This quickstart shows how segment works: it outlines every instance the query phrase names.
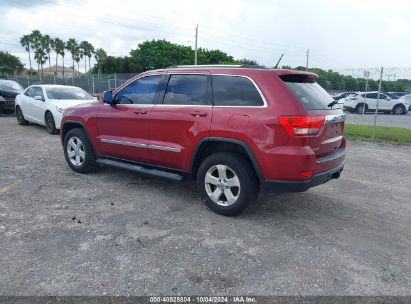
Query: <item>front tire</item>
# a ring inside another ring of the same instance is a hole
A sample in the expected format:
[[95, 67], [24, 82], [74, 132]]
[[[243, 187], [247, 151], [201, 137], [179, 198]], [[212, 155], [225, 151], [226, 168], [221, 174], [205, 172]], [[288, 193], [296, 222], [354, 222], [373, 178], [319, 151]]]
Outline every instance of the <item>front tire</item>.
[[20, 107], [18, 106], [17, 105], [15, 112], [16, 110], [16, 115], [17, 121], [19, 125], [28, 125], [29, 123], [24, 117], [23, 113]]
[[239, 214], [252, 202], [257, 199], [259, 188], [259, 183], [255, 172], [249, 161], [241, 155], [233, 153], [216, 153], [207, 157], [200, 166], [197, 173], [197, 186], [207, 206], [216, 213], [227, 216], [233, 216]]
[[362, 114], [364, 112], [365, 114], [368, 110], [368, 108], [367, 104], [359, 104], [358, 106], [357, 104], [355, 111], [357, 112], [355, 113]]
[[66, 161], [73, 171], [80, 173], [87, 173], [95, 170], [97, 166], [95, 153], [89, 140], [83, 129], [75, 128], [68, 131], [64, 138], [64, 142], [63, 147]]
[[53, 116], [51, 112], [46, 112], [45, 117], [45, 122], [46, 128], [48, 132], [48, 133], [53, 134], [57, 134], [58, 132], [58, 130], [55, 125], [55, 121]]

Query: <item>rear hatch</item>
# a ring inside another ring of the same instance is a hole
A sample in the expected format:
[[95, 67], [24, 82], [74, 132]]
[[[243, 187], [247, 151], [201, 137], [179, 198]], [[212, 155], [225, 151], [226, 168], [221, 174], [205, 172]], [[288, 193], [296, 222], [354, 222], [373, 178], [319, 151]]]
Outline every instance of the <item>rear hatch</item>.
[[318, 158], [335, 153], [341, 146], [343, 139], [343, 133], [345, 116], [339, 104], [316, 82], [312, 74], [290, 74], [280, 76], [280, 77], [307, 112], [309, 126], [307, 133], [295, 134], [295, 136], [301, 136], [308, 137], [308, 143]]

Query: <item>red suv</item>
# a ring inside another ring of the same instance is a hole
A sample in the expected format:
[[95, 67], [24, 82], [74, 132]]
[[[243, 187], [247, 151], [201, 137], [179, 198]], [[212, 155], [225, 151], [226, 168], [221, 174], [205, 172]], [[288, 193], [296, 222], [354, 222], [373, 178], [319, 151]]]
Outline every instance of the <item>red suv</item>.
[[278, 192], [300, 192], [339, 177], [344, 165], [346, 141], [342, 136], [345, 116], [335, 101], [315, 80], [318, 76], [308, 72], [240, 66], [178, 66], [166, 69], [144, 72], [131, 79], [115, 90], [103, 92], [103, 102], [93, 103], [67, 109], [62, 120], [61, 135], [66, 161], [75, 172], [84, 173], [94, 170], [98, 164], [108, 165], [180, 181], [189, 178], [195, 179], [208, 207], [219, 214], [234, 215], [240, 213], [248, 204], [256, 199], [260, 188]]

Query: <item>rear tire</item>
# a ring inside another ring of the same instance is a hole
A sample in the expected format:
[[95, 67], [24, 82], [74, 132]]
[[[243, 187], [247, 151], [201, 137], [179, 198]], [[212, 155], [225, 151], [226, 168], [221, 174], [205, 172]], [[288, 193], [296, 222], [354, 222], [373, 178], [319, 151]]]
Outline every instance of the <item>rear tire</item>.
[[27, 125], [30, 123], [26, 120], [25, 119], [23, 113], [20, 107], [18, 105], [16, 108], [16, 115], [17, 121], [19, 125]]
[[64, 138], [63, 148], [66, 161], [73, 171], [80, 173], [87, 173], [95, 170], [97, 166], [96, 160], [96, 156], [92, 146], [84, 130], [77, 128], [75, 128], [68, 131]]
[[393, 114], [398, 115], [402, 115], [406, 113], [406, 111], [403, 106], [399, 105], [396, 105], [393, 109]]
[[227, 216], [233, 216], [239, 214], [252, 202], [257, 198], [259, 190], [259, 183], [255, 172], [249, 161], [241, 155], [234, 153], [216, 153], [207, 157], [201, 164], [197, 173], [197, 185], [206, 205], [216, 213]]
[[46, 128], [48, 132], [48, 133], [53, 134], [57, 134], [58, 132], [58, 130], [55, 125], [55, 121], [53, 116], [51, 112], [46, 112], [45, 117], [45, 122]]

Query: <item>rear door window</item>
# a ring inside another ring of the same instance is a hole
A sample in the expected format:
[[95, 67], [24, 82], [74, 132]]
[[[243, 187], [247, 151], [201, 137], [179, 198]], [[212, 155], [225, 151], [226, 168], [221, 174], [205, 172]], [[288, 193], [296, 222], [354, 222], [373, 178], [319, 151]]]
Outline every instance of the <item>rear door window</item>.
[[[284, 82], [294, 95], [300, 102], [306, 110], [314, 110], [331, 109], [327, 106], [332, 103], [334, 100], [319, 84], [312, 80], [294, 75], [286, 75], [281, 77]], [[336, 103], [332, 108], [334, 109], [341, 107]]]
[[175, 75], [171, 75], [165, 92], [164, 100], [164, 104], [177, 105], [208, 105], [207, 90], [207, 83], [208, 75]]
[[239, 76], [219, 75], [213, 75], [212, 78], [213, 96], [214, 106], [263, 106], [264, 102], [262, 98], [255, 85], [248, 78]]

